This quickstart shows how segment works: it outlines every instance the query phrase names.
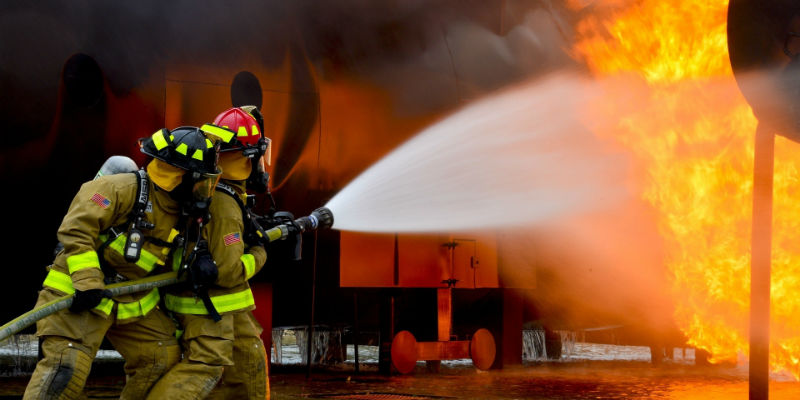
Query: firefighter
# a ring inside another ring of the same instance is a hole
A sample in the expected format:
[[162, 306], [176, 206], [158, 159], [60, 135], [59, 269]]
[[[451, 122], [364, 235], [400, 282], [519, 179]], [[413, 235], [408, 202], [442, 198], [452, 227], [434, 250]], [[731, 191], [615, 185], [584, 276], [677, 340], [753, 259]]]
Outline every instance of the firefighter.
[[[246, 203], [246, 181], [266, 189], [266, 184], [263, 164], [268, 158], [269, 143], [255, 119], [243, 109], [233, 108], [219, 115], [212, 125], [203, 125], [203, 130], [222, 138], [219, 163], [222, 170], [222, 177], [210, 209], [210, 220], [203, 230], [208, 250], [216, 263], [219, 273], [216, 283], [207, 292], [213, 307], [208, 307], [196, 299], [196, 293], [187, 290], [164, 295], [166, 307], [175, 314], [185, 331], [182, 336], [183, 360], [173, 368], [155, 385], [148, 398], [157, 399], [245, 398], [250, 399], [268, 399], [266, 352], [260, 336], [262, 329], [251, 312], [255, 307], [253, 295], [247, 281], [262, 268], [266, 260], [266, 251], [259, 243], [246, 241], [243, 219], [243, 208]], [[215, 312], [219, 320], [215, 322]]]
[[[103, 176], [83, 184], [71, 204], [58, 230], [58, 239], [64, 246], [50, 266], [37, 302], [37, 306], [67, 294], [74, 294], [72, 305], [37, 322], [37, 334], [41, 339], [43, 358], [38, 363], [24, 395], [24, 399], [70, 399], [79, 397], [102, 339], [106, 336], [125, 360], [126, 384], [120, 397], [124, 399], [143, 399], [161, 375], [180, 360], [180, 350], [175, 335], [175, 324], [158, 306], [160, 298], [158, 289], [110, 298], [105, 284], [137, 279], [157, 272], [182, 241], [182, 219], [201, 213], [197, 208], [208, 203], [211, 193], [200, 189], [215, 184], [219, 177], [217, 162], [219, 144], [210, 141], [199, 128], [182, 127], [171, 131], [163, 129], [140, 141], [141, 151], [153, 157], [146, 170]], [[215, 271], [205, 270], [194, 275], [211, 277]]]

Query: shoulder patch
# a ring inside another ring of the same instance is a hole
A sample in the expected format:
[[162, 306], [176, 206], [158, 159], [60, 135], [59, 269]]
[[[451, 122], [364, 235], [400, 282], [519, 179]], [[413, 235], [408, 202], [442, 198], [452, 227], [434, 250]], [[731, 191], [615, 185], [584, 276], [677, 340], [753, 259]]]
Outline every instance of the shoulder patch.
[[240, 232], [235, 232], [225, 235], [223, 239], [225, 246], [229, 246], [233, 244], [241, 242], [241, 237]]
[[96, 192], [91, 198], [91, 200], [99, 206], [104, 209], [108, 208], [111, 204], [111, 201], [107, 198], [99, 193]]

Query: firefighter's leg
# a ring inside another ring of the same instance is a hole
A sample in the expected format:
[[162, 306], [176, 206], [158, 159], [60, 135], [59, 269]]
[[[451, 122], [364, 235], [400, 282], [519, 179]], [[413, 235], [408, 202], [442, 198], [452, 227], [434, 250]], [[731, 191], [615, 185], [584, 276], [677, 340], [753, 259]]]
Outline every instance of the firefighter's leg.
[[125, 360], [126, 383], [121, 394], [121, 399], [144, 399], [151, 388], [166, 372], [180, 360], [180, 351], [175, 334], [175, 324], [157, 307], [145, 316], [133, 322], [127, 323], [123, 319], [111, 328], [107, 334], [108, 338]]
[[215, 322], [207, 316], [179, 315], [178, 318], [184, 328], [182, 339], [184, 358], [164, 375], [155, 385], [150, 392], [148, 399], [204, 399], [218, 382], [224, 370], [233, 364], [232, 358], [234, 337], [233, 328], [233, 316], [229, 314], [223, 316], [221, 321]]
[[208, 399], [256, 399], [260, 400], [269, 399], [268, 370], [265, 347], [260, 337], [262, 329], [250, 311], [234, 313], [234, 332], [235, 336], [233, 354], [234, 366], [226, 367], [222, 378], [217, 386], [208, 397]]
[[[79, 397], [91, 368], [92, 361], [106, 331], [111, 324], [111, 320], [89, 311], [74, 313], [67, 310], [62, 310], [37, 322], [37, 335], [43, 339], [42, 345], [43, 359], [38, 362], [24, 395], [24, 399], [74, 399]], [[38, 306], [61, 295], [48, 289], [43, 289], [39, 294]]]

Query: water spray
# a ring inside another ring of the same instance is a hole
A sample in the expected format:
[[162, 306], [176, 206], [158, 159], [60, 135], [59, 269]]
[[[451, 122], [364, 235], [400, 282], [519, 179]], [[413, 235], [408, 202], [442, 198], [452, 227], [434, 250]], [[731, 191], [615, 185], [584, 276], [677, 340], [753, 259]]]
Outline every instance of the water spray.
[[[297, 234], [331, 228], [334, 220], [331, 210], [326, 207], [320, 207], [307, 216], [301, 217], [276, 226], [264, 232], [268, 242], [285, 239], [291, 234]], [[70, 294], [51, 301], [20, 316], [0, 327], [0, 342], [17, 333], [40, 320], [54, 313], [67, 308], [72, 304], [74, 294]], [[170, 272], [133, 280], [109, 285], [105, 288], [110, 291], [113, 297], [150, 290], [182, 282], [186, 277], [178, 278], [177, 272]]]

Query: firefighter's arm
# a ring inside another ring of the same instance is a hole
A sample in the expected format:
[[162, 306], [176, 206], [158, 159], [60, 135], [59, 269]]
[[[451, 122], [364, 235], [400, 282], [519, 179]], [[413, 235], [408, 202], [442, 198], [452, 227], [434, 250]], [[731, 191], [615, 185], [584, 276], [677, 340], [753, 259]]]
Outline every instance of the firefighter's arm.
[[262, 247], [252, 247], [245, 251], [244, 234], [243, 230], [244, 226], [238, 205], [229, 200], [227, 196], [218, 196], [211, 202], [211, 218], [205, 229], [205, 236], [209, 244], [209, 249], [214, 260], [217, 264], [219, 272], [217, 284], [223, 287], [234, 287], [246, 281], [256, 273], [263, 265], [266, 260], [266, 253]]
[[103, 277], [96, 248], [98, 237], [101, 232], [112, 226], [116, 216], [123, 212], [120, 208], [126, 206], [120, 203], [119, 193], [113, 184], [104, 179], [88, 182], [82, 185], [78, 193], [74, 198], [58, 230], [58, 239], [64, 246], [67, 268], [72, 279], [73, 287], [79, 291], [104, 288]]

